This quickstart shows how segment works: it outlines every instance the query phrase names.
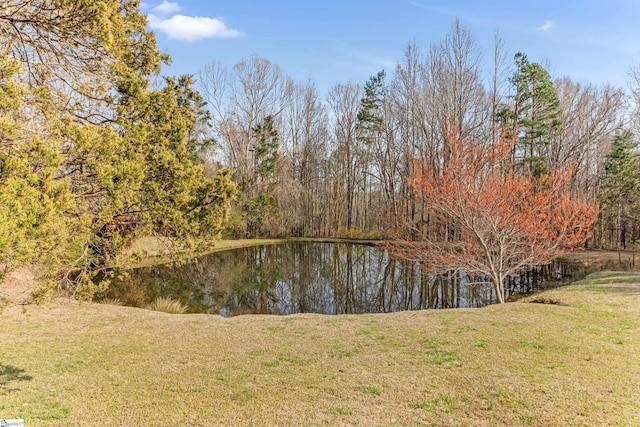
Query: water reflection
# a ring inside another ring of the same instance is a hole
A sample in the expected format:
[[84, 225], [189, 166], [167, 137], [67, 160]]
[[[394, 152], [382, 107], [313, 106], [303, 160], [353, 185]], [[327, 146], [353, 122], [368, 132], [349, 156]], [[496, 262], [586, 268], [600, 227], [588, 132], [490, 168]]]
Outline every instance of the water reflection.
[[[460, 273], [436, 276], [426, 271], [421, 264], [392, 258], [387, 251], [372, 246], [336, 243], [289, 243], [244, 248], [209, 254], [182, 266], [165, 265], [131, 270], [127, 279], [113, 281], [107, 297], [119, 299], [129, 305], [141, 306], [160, 296], [171, 297], [189, 304], [190, 311], [214, 313], [226, 316], [250, 313], [285, 314], [312, 312], [326, 314], [371, 313], [440, 308], [477, 307], [493, 303], [496, 299], [493, 289], [481, 278], [468, 277]], [[535, 271], [508, 282], [509, 293], [531, 291], [542, 276], [556, 273], [548, 268]]]

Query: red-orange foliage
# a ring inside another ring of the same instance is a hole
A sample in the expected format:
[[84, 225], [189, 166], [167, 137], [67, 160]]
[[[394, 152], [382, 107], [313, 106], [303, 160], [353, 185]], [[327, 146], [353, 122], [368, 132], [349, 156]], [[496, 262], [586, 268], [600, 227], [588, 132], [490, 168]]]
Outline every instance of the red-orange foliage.
[[504, 302], [504, 279], [531, 267], [548, 263], [564, 251], [576, 248], [590, 238], [590, 228], [597, 216], [598, 208], [595, 201], [571, 195], [568, 191], [571, 169], [538, 177], [517, 172], [510, 161], [513, 143], [505, 139], [489, 145], [482, 145], [459, 138], [449, 138], [450, 154], [445, 165], [436, 170], [428, 166], [417, 164], [409, 185], [418, 198], [422, 198], [427, 209], [428, 219], [425, 224], [412, 227], [409, 239], [420, 244], [405, 242], [399, 251], [403, 256], [421, 260], [435, 269], [448, 270], [463, 270], [468, 273], [486, 276], [493, 284], [500, 302]]

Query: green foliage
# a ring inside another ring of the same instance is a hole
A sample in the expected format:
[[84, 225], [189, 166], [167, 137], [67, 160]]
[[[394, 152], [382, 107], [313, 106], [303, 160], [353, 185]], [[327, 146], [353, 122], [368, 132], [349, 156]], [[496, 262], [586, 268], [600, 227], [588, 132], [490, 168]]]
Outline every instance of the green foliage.
[[612, 239], [618, 247], [626, 248], [629, 242], [634, 243], [640, 238], [640, 216], [637, 212], [640, 208], [640, 164], [638, 160], [638, 144], [629, 130], [615, 136], [610, 152], [605, 159], [605, 173], [603, 185], [599, 197], [601, 205], [600, 220], [611, 226]]
[[[228, 214], [229, 205], [237, 190], [228, 169], [221, 169], [213, 180], [206, 179], [197, 155], [198, 145], [190, 137], [198, 119], [195, 105], [200, 102], [199, 96], [191, 87], [191, 77], [184, 76], [177, 79], [166, 78], [164, 87], [127, 97], [126, 109], [120, 109], [119, 128], [95, 126], [91, 124], [66, 121], [60, 129], [70, 142], [65, 149], [66, 167], [80, 215], [91, 219], [86, 233], [83, 255], [76, 266], [85, 271], [105, 267], [138, 237], [153, 234], [172, 238], [176, 241], [194, 246], [201, 242], [209, 242], [219, 237]], [[69, 285], [80, 287], [89, 299], [97, 289], [90, 283], [91, 276], [80, 274]], [[136, 111], [138, 116], [134, 120], [127, 115]]]
[[358, 113], [356, 129], [358, 135], [357, 138], [364, 143], [368, 143], [372, 142], [373, 135], [378, 131], [383, 122], [382, 114], [381, 110], [385, 92], [384, 80], [386, 71], [382, 70], [372, 77], [364, 85], [365, 96], [361, 100], [361, 107]]
[[519, 52], [515, 56], [516, 70], [510, 81], [515, 90], [513, 110], [503, 108], [498, 111], [499, 118], [503, 121], [512, 122], [515, 131], [520, 152], [518, 160], [527, 165], [536, 177], [547, 172], [545, 148], [549, 143], [551, 134], [561, 129], [561, 109], [558, 94], [548, 72], [538, 63], [529, 62], [525, 54]]
[[606, 157], [605, 166], [605, 187], [610, 190], [615, 191], [619, 195], [634, 192], [640, 183], [640, 166], [638, 162], [637, 153], [638, 145], [631, 132], [627, 130], [620, 134], [615, 136], [609, 153]]
[[269, 195], [264, 192], [260, 192], [256, 196], [249, 199], [246, 199], [242, 207], [242, 213], [247, 226], [247, 237], [258, 237], [261, 233], [261, 227], [271, 221], [277, 218], [280, 214], [277, 202], [274, 196]]
[[274, 192], [278, 184], [276, 178], [279, 155], [279, 136], [274, 121], [274, 117], [269, 115], [264, 118], [262, 122], [258, 123], [252, 130], [255, 141], [252, 146], [254, 167], [255, 175], [247, 182], [241, 183], [243, 191], [238, 203], [232, 233], [236, 237], [257, 237], [263, 234], [273, 234], [274, 224], [280, 216], [280, 211]]
[[41, 281], [31, 292], [30, 297], [30, 301], [39, 304], [43, 304], [49, 302], [56, 296], [58, 287], [58, 283], [55, 279], [50, 279], [45, 281]]
[[[138, 209], [153, 227], [153, 231], [163, 235], [185, 239], [196, 237], [209, 239], [218, 238], [227, 215], [228, 206], [236, 191], [229, 169], [220, 169], [213, 181], [207, 180], [197, 156], [196, 146], [189, 136], [196, 124], [197, 119], [194, 104], [200, 101], [199, 95], [191, 89], [191, 78], [182, 76], [179, 80], [167, 79], [167, 84], [162, 90], [151, 93], [149, 104], [149, 121], [141, 126], [146, 136], [143, 142], [147, 147], [144, 163], [146, 167], [140, 193]], [[136, 129], [136, 135], [140, 129]]]
[[278, 227], [276, 223], [280, 219], [281, 214], [276, 197], [262, 191], [253, 197], [249, 197], [241, 192], [238, 196], [238, 201], [234, 205], [230, 213], [228, 221], [225, 222], [225, 228], [223, 234], [225, 238], [253, 238], [268, 234], [273, 234]]
[[520, 127], [526, 131], [519, 141], [530, 144], [547, 143], [547, 139], [552, 131], [556, 130], [561, 126], [560, 117], [561, 110], [557, 91], [552, 82], [549, 74], [540, 64], [529, 62], [525, 54], [519, 53], [515, 54], [516, 71], [510, 80], [516, 90], [515, 98], [516, 106], [516, 115]]
[[27, 114], [24, 99], [37, 98], [41, 88], [28, 86], [18, 81], [20, 70], [17, 61], [3, 56], [0, 60], [0, 148], [0, 265], [6, 270], [38, 260], [44, 261], [48, 264], [56, 265], [67, 237], [70, 223], [62, 214], [73, 209], [74, 205], [67, 183], [56, 179], [56, 173], [63, 160], [56, 148], [57, 140], [45, 142], [31, 126], [27, 126], [27, 121], [41, 118], [46, 106], [37, 101], [31, 104], [31, 118]]
[[[88, 299], [107, 284], [94, 284], [92, 280], [97, 271], [111, 264], [134, 239], [153, 234], [168, 237], [173, 241], [194, 246], [217, 238], [223, 229], [236, 188], [228, 169], [221, 169], [213, 180], [205, 177], [199, 156], [202, 149], [212, 143], [200, 130], [209, 124], [202, 97], [192, 87], [191, 76], [167, 77], [162, 85], [150, 86], [167, 57], [157, 50], [153, 34], [146, 30], [146, 18], [140, 11], [136, 0], [57, 1], [33, 15], [40, 0], [32, 7], [21, 7], [19, 3], [9, 5], [14, 16], [27, 22], [20, 34], [7, 31], [7, 55], [0, 58], [0, 249], [0, 267], [7, 269], [30, 263], [46, 264], [46, 270], [56, 272], [61, 285]], [[47, 63], [48, 68], [34, 67], [31, 61]], [[19, 54], [33, 51], [33, 56]]]
[[256, 196], [252, 198], [247, 200], [245, 204], [245, 211], [247, 215], [248, 221], [253, 222], [260, 223], [265, 221], [265, 215], [268, 211], [276, 206], [276, 201], [274, 197], [261, 192]]
[[257, 140], [254, 148], [255, 166], [257, 176], [263, 181], [275, 172], [275, 168], [279, 155], [278, 151], [279, 145], [279, 140], [278, 133], [275, 127], [273, 116], [269, 115], [264, 119], [262, 123], [257, 124], [252, 130]]

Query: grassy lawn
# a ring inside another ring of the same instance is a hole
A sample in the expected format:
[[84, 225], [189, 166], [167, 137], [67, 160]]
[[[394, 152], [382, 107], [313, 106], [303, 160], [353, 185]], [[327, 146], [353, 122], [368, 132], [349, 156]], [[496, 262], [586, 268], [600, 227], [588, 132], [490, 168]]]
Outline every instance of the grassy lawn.
[[640, 272], [610, 272], [594, 274], [571, 286], [528, 297], [518, 302], [484, 308], [342, 316], [296, 315], [287, 317], [243, 316], [228, 319], [209, 315], [174, 315], [132, 308], [93, 304], [55, 304], [5, 308], [0, 318], [0, 418], [24, 418], [27, 426], [150, 426], [169, 425], [202, 426], [288, 425], [445, 426], [640, 426]]

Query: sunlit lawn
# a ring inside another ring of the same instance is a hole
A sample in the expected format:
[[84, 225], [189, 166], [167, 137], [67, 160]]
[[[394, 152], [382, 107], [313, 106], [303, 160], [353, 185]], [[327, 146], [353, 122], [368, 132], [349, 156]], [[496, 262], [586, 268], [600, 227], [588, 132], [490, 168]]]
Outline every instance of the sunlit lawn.
[[324, 316], [320, 315], [268, 316], [242, 316], [228, 319], [209, 315], [173, 315], [132, 308], [92, 304], [56, 304], [6, 308], [0, 318], [0, 418], [25, 418], [27, 426], [99, 426], [332, 425], [561, 426], [640, 426], [640, 273], [598, 273], [572, 286], [535, 295], [519, 302], [483, 308], [368, 315]]

